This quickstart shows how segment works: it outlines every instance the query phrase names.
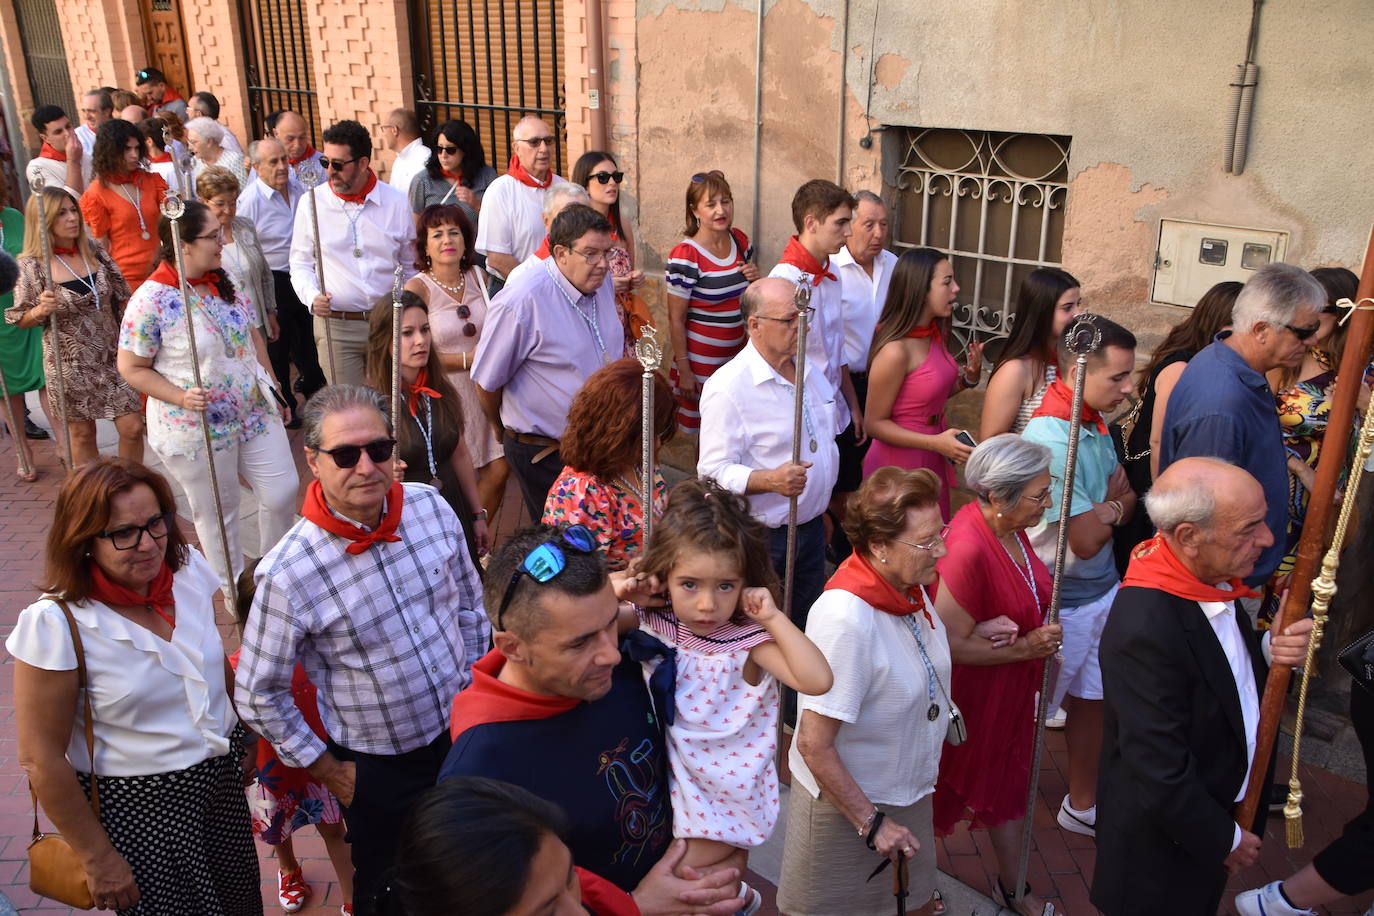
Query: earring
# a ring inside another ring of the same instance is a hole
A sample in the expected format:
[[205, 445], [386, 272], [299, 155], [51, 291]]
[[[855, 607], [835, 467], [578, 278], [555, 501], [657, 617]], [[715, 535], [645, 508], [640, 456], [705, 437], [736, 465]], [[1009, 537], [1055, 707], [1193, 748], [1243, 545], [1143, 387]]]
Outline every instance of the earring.
[[999, 512], [995, 513], [997, 518], [1001, 518], [1003, 517], [1003, 513], [999, 511]]
[[888, 563], [885, 557], [880, 557], [879, 559], [880, 563], [884, 564]]

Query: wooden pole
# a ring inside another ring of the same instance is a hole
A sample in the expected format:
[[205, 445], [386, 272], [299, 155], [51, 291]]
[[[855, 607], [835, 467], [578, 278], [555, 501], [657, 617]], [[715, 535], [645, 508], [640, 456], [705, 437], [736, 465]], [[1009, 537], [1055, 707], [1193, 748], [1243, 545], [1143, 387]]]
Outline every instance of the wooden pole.
[[[1348, 334], [1340, 366], [1317, 470], [1299, 543], [1290, 587], [1270, 629], [1277, 634], [1306, 614], [1332, 511], [1337, 484], [1348, 458], [1348, 447], [1359, 394], [1374, 339], [1374, 234], [1371, 232]], [[1255, 755], [1245, 796], [1236, 809], [1236, 822], [1246, 829], [1253, 830], [1270, 758], [1277, 736], [1292, 672], [1285, 666], [1272, 666], [1267, 677], [1262, 700]]]

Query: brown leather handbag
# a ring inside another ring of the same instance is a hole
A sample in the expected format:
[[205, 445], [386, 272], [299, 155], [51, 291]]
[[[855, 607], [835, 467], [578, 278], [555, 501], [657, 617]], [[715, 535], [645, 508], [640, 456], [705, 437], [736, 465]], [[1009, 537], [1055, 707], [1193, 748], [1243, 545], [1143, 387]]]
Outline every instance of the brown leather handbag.
[[[37, 796], [29, 785], [34, 807], [32, 839], [28, 849], [30, 871], [29, 886], [36, 894], [78, 909], [87, 910], [95, 908], [81, 860], [65, 838], [56, 833], [40, 833]], [[78, 686], [83, 696], [85, 715], [85, 736], [91, 767], [91, 806], [99, 820], [99, 795], [94, 769], [93, 754], [94, 742], [92, 709], [88, 687], [88, 678], [82, 642], [72, 613], [63, 598], [51, 597], [64, 613], [70, 630], [77, 662]]]

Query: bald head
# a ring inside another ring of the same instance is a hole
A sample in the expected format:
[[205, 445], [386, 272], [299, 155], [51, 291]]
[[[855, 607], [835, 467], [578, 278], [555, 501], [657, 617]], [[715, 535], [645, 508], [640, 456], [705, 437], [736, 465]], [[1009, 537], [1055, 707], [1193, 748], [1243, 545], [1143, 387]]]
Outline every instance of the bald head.
[[790, 366], [796, 354], [798, 333], [797, 309], [794, 300], [796, 286], [791, 282], [778, 278], [762, 278], [750, 284], [741, 298], [741, 310], [751, 342], [761, 357], [786, 377], [790, 377]]
[[119, 118], [134, 124], [139, 124], [147, 118], [147, 110], [138, 105], [129, 105], [122, 109], [119, 115]]
[[535, 116], [527, 116], [518, 121], [512, 131], [513, 149], [521, 164], [530, 175], [541, 181], [548, 177], [553, 159], [555, 136], [548, 124], [543, 120]]
[[1275, 540], [1265, 523], [1266, 501], [1262, 487], [1249, 472], [1219, 459], [1197, 457], [1178, 460], [1160, 474], [1145, 500], [1149, 516], [1182, 562], [1202, 581], [1212, 584], [1249, 575], [1263, 550]]
[[304, 155], [309, 144], [308, 126], [305, 120], [298, 114], [290, 110], [280, 113], [272, 132], [273, 137], [281, 143], [289, 159], [297, 159]]

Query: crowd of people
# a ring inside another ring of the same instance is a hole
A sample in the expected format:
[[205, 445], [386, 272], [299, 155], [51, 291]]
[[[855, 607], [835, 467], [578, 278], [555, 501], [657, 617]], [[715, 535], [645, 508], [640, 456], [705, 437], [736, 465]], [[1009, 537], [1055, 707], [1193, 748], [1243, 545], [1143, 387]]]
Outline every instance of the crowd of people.
[[[313, 894], [291, 841], [308, 824], [324, 836], [350, 914], [754, 914], [762, 898], [744, 879], [749, 852], [782, 831], [779, 909], [793, 916], [890, 912], [890, 882], [865, 880], [886, 861], [909, 871], [913, 912], [941, 914], [934, 841], [965, 824], [990, 836], [999, 902], [1019, 914], [1063, 913], [1017, 876], [1043, 669], [1054, 660], [1050, 705], [1066, 723], [1067, 784], [1056, 822], [1099, 843], [1091, 898], [1106, 914], [1217, 913], [1228, 877], [1257, 860], [1264, 824], [1237, 824], [1268, 665], [1301, 665], [1312, 623], [1266, 626], [1291, 570], [1337, 381], [1341, 361], [1355, 275], [1276, 263], [1212, 289], [1147, 358], [1126, 326], [1086, 311], [1081, 283], [1062, 268], [1038, 267], [1022, 276], [1011, 331], [987, 374], [981, 343], [959, 344], [952, 322], [960, 291], [949, 253], [891, 244], [888, 209], [879, 195], [813, 179], [796, 190], [783, 256], [765, 276], [719, 169], [686, 178], [684, 235], [663, 269], [670, 362], [645, 417], [635, 342], [651, 324], [615, 156], [587, 151], [566, 180], [553, 172], [555, 132], [536, 116], [514, 125], [509, 166], [498, 176], [470, 124], [447, 120], [424, 137], [414, 111], [391, 111], [381, 131], [395, 157], [387, 183], [376, 177], [372, 136], [354, 120], [328, 126], [317, 151], [299, 113], [273, 113], [265, 136], [240, 145], [207, 92], [183, 100], [150, 68], [133, 103], [106, 87], [83, 96], [80, 127], [50, 105], [33, 114], [44, 147], [29, 169], [47, 185], [21, 212], [5, 207], [0, 244], [20, 259], [0, 346], [10, 396], [36, 391], [71, 459], [48, 536], [43, 590], [10, 635], [21, 758], [43, 810], [79, 854], [96, 907], [132, 914], [261, 913], [254, 836], [275, 850], [281, 908], [295, 913]], [[1290, 915], [1370, 887], [1374, 806], [1299, 875], [1240, 895], [1240, 912]], [[692, 437], [697, 473], [672, 487], [640, 462], [676, 436]], [[532, 524], [496, 543], [492, 526], [512, 476]], [[988, 376], [977, 431], [950, 425], [947, 403]], [[215, 621], [215, 595], [235, 598], [243, 648], [226, 660]], [[258, 500], [259, 559], [240, 549], [241, 480]], [[1063, 340], [1071, 322], [1088, 323], [1098, 344], [1080, 367]], [[1355, 689], [1351, 714], [1371, 755], [1374, 706]], [[185, 494], [200, 551], [178, 527], [171, 481]], [[98, 420], [115, 421], [119, 457], [98, 453]], [[1050, 617], [1055, 551], [1066, 544], [1056, 621]], [[159, 211], [170, 189], [186, 201], [175, 222]], [[290, 436], [298, 429], [308, 473], [304, 493]], [[145, 436], [165, 475], [143, 465]]]

